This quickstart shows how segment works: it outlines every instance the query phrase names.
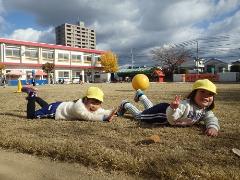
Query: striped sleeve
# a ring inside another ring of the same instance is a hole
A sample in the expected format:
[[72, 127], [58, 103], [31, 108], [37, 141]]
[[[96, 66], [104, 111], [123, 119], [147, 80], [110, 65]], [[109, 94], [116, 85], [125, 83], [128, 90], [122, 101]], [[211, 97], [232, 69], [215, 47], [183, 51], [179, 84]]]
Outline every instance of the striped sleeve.
[[219, 131], [220, 129], [220, 128], [217, 117], [216, 117], [212, 111], [207, 111], [205, 117], [203, 119], [206, 125], [206, 127], [207, 129], [212, 128], [214, 128]]

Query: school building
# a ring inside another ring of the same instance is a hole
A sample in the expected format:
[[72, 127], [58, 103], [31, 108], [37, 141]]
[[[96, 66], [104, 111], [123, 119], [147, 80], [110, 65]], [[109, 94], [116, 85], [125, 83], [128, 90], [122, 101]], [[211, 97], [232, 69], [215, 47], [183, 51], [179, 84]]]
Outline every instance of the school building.
[[65, 82], [71, 82], [76, 83], [80, 81], [87, 82], [99, 82], [102, 74], [102, 69], [100, 59], [101, 54], [105, 51], [81, 48], [50, 44], [34, 42], [21, 41], [9, 39], [0, 38], [0, 60], [5, 66], [4, 72], [3, 72], [6, 76], [8, 81], [20, 79], [25, 80], [31, 79], [32, 74], [33, 70], [37, 81], [42, 82], [47, 79], [46, 73], [42, 72], [42, 65], [46, 63], [54, 63], [55, 67], [54, 71], [52, 75], [54, 82], [58, 82], [64, 79]]

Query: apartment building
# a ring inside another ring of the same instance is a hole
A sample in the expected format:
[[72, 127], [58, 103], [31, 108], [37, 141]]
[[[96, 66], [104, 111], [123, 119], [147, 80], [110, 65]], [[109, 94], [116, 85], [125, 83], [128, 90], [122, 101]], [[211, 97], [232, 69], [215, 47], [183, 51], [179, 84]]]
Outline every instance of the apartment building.
[[76, 24], [70, 24], [66, 23], [56, 27], [55, 29], [56, 37], [56, 44], [74, 47], [84, 48], [91, 49], [96, 49], [96, 34], [94, 30], [89, 28], [85, 27], [84, 22], [81, 22], [81, 21]]
[[36, 74], [38, 79], [46, 79], [42, 70], [42, 65], [48, 62], [55, 64], [55, 69], [53, 74], [55, 83], [59, 81], [59, 79], [63, 79], [67, 82], [73, 82], [80, 79], [84, 82], [88, 81], [91, 82], [96, 82], [102, 72], [100, 57], [104, 51], [92, 49], [85, 49], [73, 47], [43, 43], [22, 41], [7, 39], [0, 38], [0, 62], [4, 64], [5, 68], [3, 73], [6, 74], [9, 79], [16, 79], [20, 78], [23, 80], [30, 78], [32, 71], [38, 72]]

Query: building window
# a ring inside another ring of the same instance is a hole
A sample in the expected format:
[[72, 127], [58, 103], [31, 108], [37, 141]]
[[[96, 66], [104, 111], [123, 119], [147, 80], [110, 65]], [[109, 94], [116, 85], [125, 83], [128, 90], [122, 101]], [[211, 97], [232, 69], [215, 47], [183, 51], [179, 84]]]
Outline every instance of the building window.
[[43, 49], [42, 52], [42, 56], [43, 60], [53, 62], [54, 60], [54, 50], [49, 50], [51, 49], [47, 50], [49, 49]]
[[58, 77], [61, 78], [69, 78], [70, 76], [69, 77], [69, 72], [67, 71], [59, 71], [58, 73]]
[[100, 63], [101, 62], [101, 58], [98, 56], [96, 56], [95, 59], [95, 61]]
[[81, 77], [81, 75], [82, 77], [81, 72], [76, 72], [76, 77]]
[[86, 53], [84, 55], [84, 62], [87, 63], [91, 63], [92, 56], [91, 58], [92, 55], [87, 53]]
[[20, 48], [21, 50], [20, 46], [8, 46], [7, 44], [6, 49], [6, 57], [11, 58], [20, 58], [20, 50], [21, 52]]
[[36, 48], [26, 47], [25, 53], [25, 57], [29, 59], [37, 59], [38, 57], [38, 48]]
[[68, 62], [69, 60], [69, 54], [65, 53], [58, 53], [58, 61], [61, 62]]
[[74, 55], [73, 53], [72, 58], [72, 62], [81, 62], [81, 55]]

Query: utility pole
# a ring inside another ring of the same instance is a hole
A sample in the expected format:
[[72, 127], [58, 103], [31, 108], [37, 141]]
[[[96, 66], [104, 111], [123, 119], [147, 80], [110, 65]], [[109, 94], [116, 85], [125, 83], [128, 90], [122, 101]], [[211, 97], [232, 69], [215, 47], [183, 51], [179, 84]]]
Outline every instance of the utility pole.
[[133, 69], [133, 62], [134, 64], [133, 55], [133, 49], [131, 47], [131, 69]]
[[199, 60], [198, 57], [199, 59], [198, 54], [198, 50], [199, 52], [198, 48], [199, 50], [198, 45], [198, 39], [197, 41], [197, 47], [196, 52], [197, 50], [196, 55], [196, 64], [197, 70], [197, 74], [199, 74], [198, 63], [199, 63], [198, 60]]

